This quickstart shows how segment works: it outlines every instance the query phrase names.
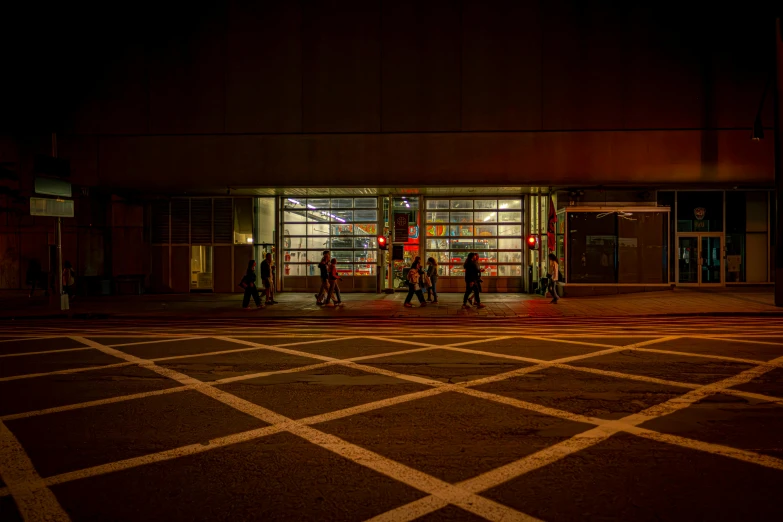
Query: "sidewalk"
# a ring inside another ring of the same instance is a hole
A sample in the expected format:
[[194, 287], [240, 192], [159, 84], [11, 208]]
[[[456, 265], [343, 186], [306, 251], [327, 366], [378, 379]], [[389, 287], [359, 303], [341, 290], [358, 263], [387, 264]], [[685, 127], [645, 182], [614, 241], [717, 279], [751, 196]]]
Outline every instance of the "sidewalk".
[[240, 318], [262, 314], [271, 318], [396, 317], [460, 316], [469, 317], [613, 317], [663, 315], [761, 315], [783, 316], [783, 308], [774, 307], [772, 287], [709, 290], [689, 289], [645, 293], [561, 299], [557, 305], [551, 305], [548, 298], [525, 294], [486, 294], [482, 296], [486, 309], [461, 309], [461, 294], [442, 294], [438, 305], [408, 308], [402, 306], [406, 294], [344, 294], [344, 307], [317, 307], [311, 293], [282, 293], [277, 296], [279, 303], [262, 310], [242, 310], [240, 294], [186, 294], [122, 296], [82, 297], [72, 302], [70, 310], [61, 312], [55, 303], [43, 297], [28, 298], [23, 291], [0, 291], [0, 320], [57, 317], [94, 318], [160, 318], [183, 319], [216, 318]]

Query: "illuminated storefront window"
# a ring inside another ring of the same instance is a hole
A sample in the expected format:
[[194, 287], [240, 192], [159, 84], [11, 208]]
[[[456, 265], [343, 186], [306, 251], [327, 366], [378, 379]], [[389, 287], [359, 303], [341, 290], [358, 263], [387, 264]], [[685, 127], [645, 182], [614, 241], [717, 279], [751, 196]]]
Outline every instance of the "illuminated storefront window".
[[483, 199], [431, 199], [426, 201], [426, 247], [427, 255], [436, 258], [439, 264], [439, 275], [460, 277], [464, 276], [463, 263], [470, 252], [478, 252], [480, 265], [485, 268], [484, 277], [522, 277], [522, 199]]
[[284, 198], [282, 214], [284, 276], [319, 276], [318, 266], [324, 250], [330, 250], [333, 258], [337, 259], [339, 272], [344, 276], [375, 276], [377, 263], [377, 224], [378, 220], [377, 198]]

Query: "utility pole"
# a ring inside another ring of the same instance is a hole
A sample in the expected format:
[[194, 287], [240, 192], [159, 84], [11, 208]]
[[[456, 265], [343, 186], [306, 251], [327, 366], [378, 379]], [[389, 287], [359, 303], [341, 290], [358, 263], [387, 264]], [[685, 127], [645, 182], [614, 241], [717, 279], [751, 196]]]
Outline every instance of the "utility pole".
[[[62, 218], [58, 216], [56, 219], [56, 244], [57, 266], [57, 273], [56, 277], [57, 283], [56, 287], [59, 298], [59, 302], [60, 310], [69, 310], [69, 304], [68, 295], [63, 292], [63, 276], [62, 243]], [[57, 158], [57, 139], [56, 132], [53, 132], [51, 137], [52, 153], [52, 158]]]
[[783, 137], [781, 133], [783, 114], [783, 109], [780, 104], [781, 92], [783, 88], [783, 29], [781, 25], [781, 18], [777, 17], [775, 21], [775, 68], [773, 76], [773, 110], [774, 132], [774, 163], [776, 204], [775, 209], [775, 285], [775, 305], [783, 308], [783, 159], [781, 155], [783, 148]]

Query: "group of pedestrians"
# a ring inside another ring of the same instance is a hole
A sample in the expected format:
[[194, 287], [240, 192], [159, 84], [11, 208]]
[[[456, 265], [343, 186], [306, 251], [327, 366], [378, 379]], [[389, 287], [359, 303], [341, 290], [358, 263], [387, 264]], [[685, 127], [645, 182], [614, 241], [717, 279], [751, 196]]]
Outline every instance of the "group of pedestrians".
[[[434, 304], [438, 303], [437, 287], [438, 273], [438, 263], [433, 257], [428, 258], [426, 271], [422, 266], [421, 259], [418, 255], [414, 260], [407, 274], [408, 294], [404, 302], [404, 307], [412, 307], [411, 301], [415, 294], [418, 299], [421, 307], [425, 307], [429, 301]], [[486, 307], [481, 302], [481, 275], [484, 269], [479, 266], [478, 253], [469, 253], [463, 265], [465, 276], [466, 288], [463, 300], [463, 308], [468, 308], [473, 305], [480, 309]], [[423, 289], [427, 289], [427, 300], [424, 299]]]
[[275, 268], [272, 262], [272, 253], [267, 253], [260, 266], [260, 277], [265, 295], [265, 300], [262, 304], [257, 285], [256, 264], [256, 260], [250, 260], [245, 274], [238, 285], [244, 289], [244, 293], [242, 305], [244, 309], [249, 309], [249, 303], [252, 296], [257, 308], [262, 309], [267, 305], [279, 304], [274, 299], [275, 288], [274, 287], [274, 276]]
[[[26, 277], [26, 283], [30, 288], [29, 297], [33, 298], [37, 287], [41, 288], [44, 292], [44, 296], [48, 297], [50, 293], [50, 288], [55, 295], [56, 293], [56, 281], [55, 272], [50, 272], [51, 277], [47, 277], [47, 273], [43, 271], [41, 265], [38, 260], [34, 259], [29, 261]], [[63, 293], [68, 295], [70, 299], [74, 299], [76, 295], [76, 274], [70, 261], [67, 260], [63, 262], [63, 268], [61, 276]]]
[[318, 293], [314, 294], [317, 306], [328, 306], [331, 301], [335, 307], [343, 305], [338, 282], [342, 280], [337, 268], [337, 259], [331, 257], [331, 253], [328, 249], [322, 252], [322, 258], [318, 265], [321, 281], [321, 286]]

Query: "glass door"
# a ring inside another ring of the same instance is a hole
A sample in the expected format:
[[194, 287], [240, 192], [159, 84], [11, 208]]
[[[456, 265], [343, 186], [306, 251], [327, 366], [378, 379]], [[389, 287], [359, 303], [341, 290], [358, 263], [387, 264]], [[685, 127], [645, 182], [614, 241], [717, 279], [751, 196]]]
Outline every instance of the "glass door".
[[678, 274], [677, 283], [681, 285], [698, 285], [699, 281], [699, 241], [697, 236], [679, 236], [677, 241], [678, 263]]
[[723, 254], [722, 245], [722, 236], [715, 234], [696, 234], [692, 235], [680, 235], [677, 239], [677, 255], [678, 259], [677, 272], [677, 285], [691, 285], [714, 286], [723, 284], [722, 259]]
[[722, 265], [721, 261], [722, 255], [721, 240], [721, 236], [703, 236], [700, 237], [700, 285], [718, 285], [722, 284]]

